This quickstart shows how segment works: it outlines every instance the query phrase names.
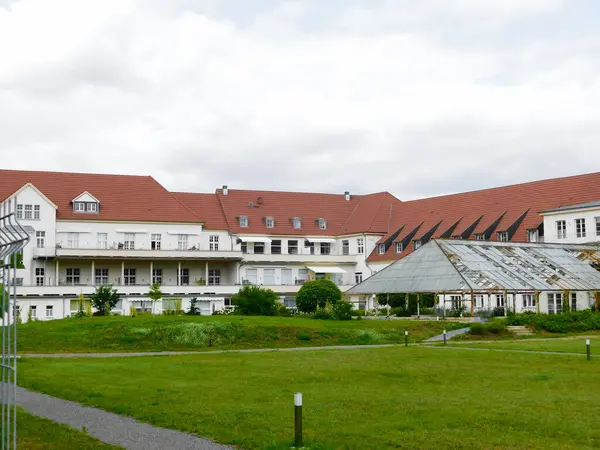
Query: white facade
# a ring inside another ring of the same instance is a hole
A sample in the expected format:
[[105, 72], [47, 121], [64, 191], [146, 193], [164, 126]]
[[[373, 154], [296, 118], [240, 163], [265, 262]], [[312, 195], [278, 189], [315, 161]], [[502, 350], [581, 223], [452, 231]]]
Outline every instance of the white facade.
[[600, 241], [600, 206], [585, 208], [573, 207], [573, 209], [567, 208], [563, 210], [551, 211], [542, 213], [544, 220], [544, 238], [545, 242], [560, 243], [575, 243], [580, 244], [596, 242]]

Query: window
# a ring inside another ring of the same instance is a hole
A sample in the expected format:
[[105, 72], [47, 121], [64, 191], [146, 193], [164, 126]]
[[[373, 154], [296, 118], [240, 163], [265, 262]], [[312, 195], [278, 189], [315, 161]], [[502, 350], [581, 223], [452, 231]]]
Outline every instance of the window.
[[30, 306], [31, 316], [32, 318], [36, 318], [37, 316], [37, 307], [36, 305], [32, 305]]
[[477, 308], [484, 308], [484, 296], [482, 295], [475, 295], [474, 298], [474, 302], [475, 302], [474, 306]]
[[562, 294], [558, 293], [549, 293], [548, 296], [548, 314], [557, 314], [562, 313]]
[[478, 233], [474, 235], [475, 239], [475, 240], [479, 240], [481, 241], [485, 240], [485, 235], [482, 233]]
[[452, 295], [450, 296], [450, 300], [452, 307], [452, 309], [456, 310], [461, 308], [463, 303], [462, 299], [463, 300], [461, 295]]
[[385, 254], [386, 250], [385, 248], [385, 244], [379, 244], [377, 248], [377, 252], [380, 256], [381, 255]]
[[45, 269], [43, 268], [36, 268], [35, 270], [36, 282], [36, 286], [42, 286], [44, 285], [44, 281]]
[[496, 307], [504, 307], [505, 305], [505, 298], [504, 294], [497, 294], [495, 295], [496, 299]]
[[288, 254], [298, 254], [298, 241], [296, 240], [289, 240], [288, 243]]
[[249, 227], [248, 226], [248, 217], [246, 216], [239, 216], [239, 223], [240, 227], [245, 228]]
[[422, 241], [421, 240], [418, 240], [414, 241], [414, 248], [415, 250], [419, 249], [422, 245]]
[[292, 269], [282, 269], [281, 271], [282, 281], [282, 285], [291, 285], [293, 284], [292, 279]]
[[364, 254], [364, 238], [357, 238], [357, 253], [360, 254]]
[[271, 243], [271, 254], [281, 254], [281, 240], [272, 240]]
[[247, 269], [246, 272], [246, 281], [245, 279], [246, 284], [250, 284], [255, 285], [257, 284], [257, 269]]
[[296, 301], [295, 297], [287, 296], [285, 297], [284, 298], [284, 306], [289, 309], [294, 309], [298, 306], [296, 306]]
[[133, 233], [125, 233], [124, 240], [124, 244], [123, 248], [127, 250], [131, 250], [135, 249], [135, 234]]
[[109, 272], [108, 268], [99, 268], [95, 269], [95, 284], [99, 286], [108, 285], [109, 283], [108, 279], [109, 273]]
[[75, 202], [73, 205], [73, 210], [76, 212], [85, 212], [86, 210], [86, 206], [84, 202]]
[[274, 218], [272, 217], [269, 217], [265, 218], [265, 223], [267, 228], [274, 228], [275, 224]]
[[125, 268], [124, 271], [124, 283], [126, 286], [129, 285], [135, 285], [136, 283], [136, 269], [134, 268]]
[[506, 231], [502, 231], [497, 233], [497, 238], [499, 242], [506, 242], [510, 239], [508, 239], [508, 234]]
[[324, 230], [328, 229], [327, 228], [327, 223], [325, 219], [321, 218], [319, 218], [318, 221], [318, 225], [319, 229]]
[[595, 219], [596, 225], [596, 236], [600, 236], [600, 217], [596, 217]]
[[342, 243], [342, 254], [345, 255], [349, 255], [349, 240], [343, 240]]
[[187, 268], [183, 268], [182, 270], [181, 268], [180, 280], [180, 284], [183, 285], [189, 285], [189, 269]]
[[163, 271], [161, 268], [157, 268], [152, 270], [152, 281], [153, 285], [155, 283], [162, 284], [163, 278]]
[[188, 248], [188, 235], [183, 234], [179, 234], [181, 235], [178, 235], [178, 250], [187, 250]]
[[36, 220], [40, 220], [40, 205], [34, 205], [34, 219]]
[[17, 277], [19, 278], [12, 278], [12, 286], [22, 286], [23, 284], [23, 278]]
[[586, 224], [585, 219], [575, 219], [576, 231], [576, 235], [578, 238], [582, 238], [586, 237]]
[[220, 269], [210, 269], [209, 272], [208, 281], [208, 285], [220, 285], [221, 278], [221, 274]]
[[571, 295], [571, 306], [570, 304], [571, 311], [577, 311], [577, 294], [576, 292], [572, 292]]
[[310, 255], [314, 255], [315, 251], [314, 243], [313, 242], [305, 241], [305, 248], [307, 248], [309, 249], [309, 253]]
[[77, 248], [79, 248], [79, 233], [68, 233], [67, 238], [67, 247], [72, 249]]
[[536, 230], [528, 230], [527, 234], [528, 238], [528, 242], [532, 242], [533, 243], [538, 242], [538, 231]]
[[331, 245], [332, 244], [323, 242], [323, 243], [320, 244], [320, 251], [321, 255], [330, 255], [331, 251]]
[[37, 231], [36, 234], [36, 244], [37, 248], [44, 248], [45, 246], [45, 231]]
[[224, 298], [224, 306], [228, 307], [232, 307], [233, 306], [232, 303], [231, 298]]
[[395, 249], [398, 254], [403, 252], [403, 243], [401, 242], [397, 242], [395, 245]]
[[263, 274], [263, 284], [266, 285], [270, 286], [275, 285], [275, 282], [274, 269], [264, 269]]
[[358, 284], [362, 282], [363, 278], [363, 276], [361, 272], [357, 272], [356, 274], [355, 272], [355, 284]]
[[16, 217], [18, 220], [22, 220], [23, 218], [23, 205], [19, 204], [16, 208]]
[[536, 300], [535, 295], [531, 294], [524, 294], [522, 295], [523, 303], [523, 308], [526, 309], [531, 308], [535, 308], [536, 306]]
[[161, 250], [161, 246], [162, 238], [161, 234], [151, 234], [151, 250]]
[[212, 251], [218, 251], [219, 249], [219, 236], [217, 235], [213, 235], [209, 236], [209, 250]]
[[558, 220], [560, 221], [556, 221], [557, 234], [557, 238], [560, 239], [566, 239], [567, 235], [566, 225], [566, 221], [562, 220]]
[[265, 244], [262, 242], [255, 242], [254, 245], [254, 254], [264, 254]]
[[301, 229], [302, 223], [300, 218], [292, 218], [292, 224], [294, 229]]
[[27, 220], [31, 220], [33, 217], [33, 209], [32, 205], [25, 205], [24, 214], [24, 219]]
[[51, 305], [47, 305], [46, 308], [46, 318], [53, 318], [53, 306]]
[[97, 233], [97, 245], [99, 249], [108, 249], [108, 237], [107, 233]]
[[247, 242], [242, 242], [241, 245], [241, 250], [243, 254], [244, 252], [244, 254], [248, 253]]
[[296, 284], [302, 284], [306, 281], [308, 280], [308, 269], [299, 269], [298, 272], [298, 276]]
[[89, 212], [97, 212], [97, 203], [93, 202], [90, 202], [86, 204], [86, 211]]
[[79, 285], [80, 283], [80, 269], [78, 268], [67, 268], [66, 271], [66, 284], [69, 285]]

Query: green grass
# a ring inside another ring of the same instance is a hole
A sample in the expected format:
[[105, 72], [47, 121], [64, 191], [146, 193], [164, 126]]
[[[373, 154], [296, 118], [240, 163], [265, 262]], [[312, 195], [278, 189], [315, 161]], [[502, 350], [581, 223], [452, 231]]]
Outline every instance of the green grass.
[[[416, 342], [440, 334], [445, 329], [459, 328], [463, 325], [439, 321], [385, 320], [359, 320], [343, 321], [272, 317], [214, 316], [182, 316], [132, 317], [113, 316], [109, 317], [75, 318], [43, 322], [35, 322], [19, 325], [19, 353], [115, 352], [226, 349], [295, 347], [299, 346], [360, 345], [375, 343], [404, 343], [404, 330], [409, 329], [410, 342]], [[208, 347], [211, 339], [214, 346]]]
[[394, 347], [283, 353], [229, 354], [103, 359], [22, 359], [19, 364], [20, 384], [28, 388], [136, 418], [160, 426], [179, 429], [247, 449], [288, 449], [293, 435], [293, 392], [304, 393], [305, 438], [310, 449], [528, 449], [590, 449], [599, 447], [600, 435], [597, 419], [600, 391], [594, 388], [600, 368], [600, 358], [589, 362], [579, 357], [520, 353], [516, 354], [416, 347]]
[[[585, 340], [587, 339], [583, 336], [565, 339], [543, 339], [545, 340], [526, 339], [511, 341], [477, 342], [463, 342], [459, 344], [458, 342], [450, 341], [448, 345], [480, 348], [526, 350], [548, 352], [558, 352], [577, 353], [586, 354]], [[600, 358], [600, 337], [590, 337], [592, 355], [596, 352]]]
[[19, 408], [17, 416], [17, 445], [18, 449], [41, 450], [53, 449], [62, 450], [113, 449], [121, 448], [106, 444], [82, 432], [46, 419], [31, 415]]

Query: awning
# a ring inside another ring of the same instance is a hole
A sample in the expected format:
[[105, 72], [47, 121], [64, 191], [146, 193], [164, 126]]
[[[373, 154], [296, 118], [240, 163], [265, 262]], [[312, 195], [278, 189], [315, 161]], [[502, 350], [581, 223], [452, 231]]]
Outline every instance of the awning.
[[339, 267], [335, 266], [307, 266], [309, 265], [305, 266], [311, 271], [315, 273], [345, 273], [347, 272], [343, 269]]
[[335, 243], [336, 241], [335, 239], [327, 238], [315, 238], [307, 237], [306, 240], [310, 242], [317, 243]]
[[149, 230], [145, 229], [115, 229], [116, 233], [125, 234], [129, 234], [127, 233], [134, 234], [147, 234]]
[[267, 243], [271, 243], [271, 239], [267, 237], [244, 236], [237, 236], [237, 239], [243, 242]]

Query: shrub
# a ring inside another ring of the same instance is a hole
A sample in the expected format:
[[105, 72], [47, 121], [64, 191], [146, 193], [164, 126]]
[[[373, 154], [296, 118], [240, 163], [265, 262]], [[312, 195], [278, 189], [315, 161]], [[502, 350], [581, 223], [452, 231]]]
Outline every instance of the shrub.
[[472, 335], [482, 335], [486, 334], [487, 330], [485, 324], [477, 322], [473, 323], [472, 322], [469, 333]]
[[333, 305], [342, 299], [342, 294], [339, 288], [334, 283], [329, 280], [323, 279], [310, 281], [303, 284], [296, 296], [296, 305], [299, 311], [306, 313], [313, 313], [317, 311], [317, 308], [325, 308], [327, 304]]
[[200, 315], [200, 311], [197, 305], [198, 302], [196, 297], [194, 297], [193, 299], [192, 297], [190, 304], [190, 308], [188, 312], [185, 314], [190, 315]]
[[253, 315], [272, 316], [276, 315], [278, 300], [279, 299], [275, 292], [269, 289], [264, 289], [258, 286], [250, 285], [245, 285], [239, 292], [232, 297], [232, 302], [236, 307], [235, 313], [242, 315]]
[[303, 341], [308, 341], [312, 340], [312, 338], [309, 333], [304, 332], [297, 334], [297, 338]]
[[334, 318], [334, 317], [331, 311], [327, 309], [323, 308], [319, 308], [311, 317], [315, 319], [325, 320], [329, 320]]
[[278, 316], [285, 317], [290, 317], [292, 316], [292, 312], [284, 305], [283, 304], [279, 304], [277, 307], [276, 315]]
[[550, 315], [548, 314], [526, 313], [509, 316], [507, 322], [511, 325], [525, 325], [533, 328], [536, 330], [544, 330], [550, 332], [556, 333], [579, 332], [595, 330], [600, 330], [600, 313], [587, 310]]
[[113, 289], [112, 285], [103, 285], [97, 287], [94, 293], [90, 294], [89, 297], [94, 307], [96, 308], [97, 312], [93, 314], [94, 316], [101, 315], [109, 315], [112, 308], [114, 308], [120, 299], [120, 297], [116, 290], [117, 289]]
[[357, 333], [357, 337], [361, 344], [366, 345], [371, 344], [375, 344], [381, 342], [383, 338], [383, 336], [377, 332], [373, 330], [359, 330]]
[[505, 332], [506, 332], [506, 326], [503, 322], [499, 321], [493, 321], [488, 323], [486, 328], [488, 332], [494, 334], [501, 334]]
[[28, 310], [28, 314], [27, 319], [28, 323], [32, 322], [32, 312], [31, 305]]
[[409, 311], [406, 310], [402, 307], [394, 307], [391, 312], [392, 314], [393, 315], [397, 317], [408, 317], [411, 315]]
[[137, 312], [136, 308], [132, 305], [130, 307], [130, 315], [131, 317], [135, 317], [137, 316]]
[[349, 302], [342, 300], [340, 300], [333, 305], [333, 315], [335, 319], [340, 320], [351, 320], [352, 318], [351, 312], [354, 306]]

